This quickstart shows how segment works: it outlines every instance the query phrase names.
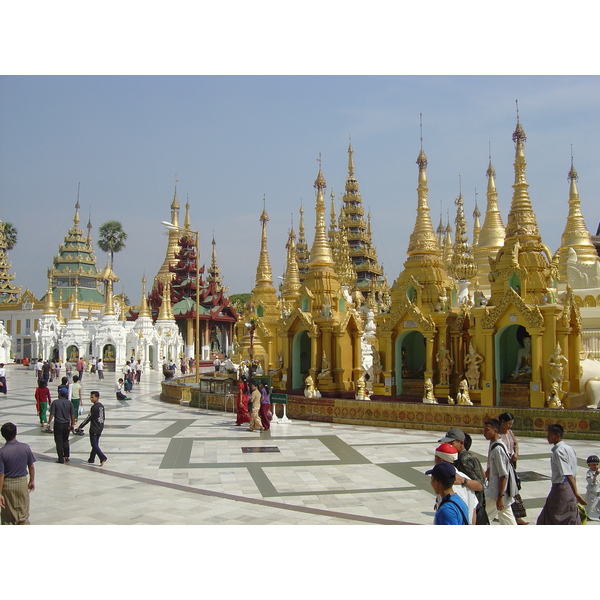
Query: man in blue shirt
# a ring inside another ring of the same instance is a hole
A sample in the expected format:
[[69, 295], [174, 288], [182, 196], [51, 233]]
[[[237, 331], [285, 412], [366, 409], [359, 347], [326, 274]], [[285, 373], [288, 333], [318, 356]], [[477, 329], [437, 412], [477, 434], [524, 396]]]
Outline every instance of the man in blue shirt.
[[436, 513], [434, 520], [434, 525], [469, 525], [468, 508], [464, 501], [454, 493], [453, 486], [456, 475], [456, 470], [454, 466], [447, 462], [439, 462], [431, 469], [425, 473], [431, 476], [431, 485], [435, 493], [439, 495], [442, 499]]

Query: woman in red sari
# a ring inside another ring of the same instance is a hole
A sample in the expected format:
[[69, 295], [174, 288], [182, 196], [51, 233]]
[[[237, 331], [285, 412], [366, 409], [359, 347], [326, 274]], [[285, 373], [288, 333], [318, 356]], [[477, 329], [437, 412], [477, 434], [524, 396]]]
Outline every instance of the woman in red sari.
[[248, 423], [250, 420], [250, 416], [248, 410], [248, 386], [246, 377], [244, 375], [238, 382], [237, 416], [236, 426], [239, 426], [244, 423]]

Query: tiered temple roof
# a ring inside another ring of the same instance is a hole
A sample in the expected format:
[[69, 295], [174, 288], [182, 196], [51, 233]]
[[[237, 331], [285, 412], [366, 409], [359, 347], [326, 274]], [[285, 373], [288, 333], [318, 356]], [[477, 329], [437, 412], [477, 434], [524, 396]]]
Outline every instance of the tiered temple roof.
[[79, 213], [79, 197], [75, 206], [75, 214], [73, 220], [73, 226], [68, 232], [59, 248], [59, 253], [53, 258], [53, 266], [49, 273], [54, 301], [58, 301], [61, 291], [63, 300], [67, 301], [76, 293], [78, 302], [104, 304], [105, 299], [99, 288], [102, 281], [102, 273], [98, 271], [96, 260], [91, 242], [91, 234], [89, 230], [86, 237], [79, 225], [80, 220]]
[[365, 221], [361, 195], [354, 170], [353, 149], [351, 142], [348, 149], [348, 175], [345, 186], [345, 193], [343, 197], [343, 206], [340, 212], [338, 223], [339, 231], [345, 231], [349, 249], [349, 255], [355, 269], [357, 277], [355, 286], [366, 298], [371, 294], [375, 294], [386, 286], [382, 268], [379, 264], [376, 250], [373, 244], [370, 226], [370, 214], [368, 221]]

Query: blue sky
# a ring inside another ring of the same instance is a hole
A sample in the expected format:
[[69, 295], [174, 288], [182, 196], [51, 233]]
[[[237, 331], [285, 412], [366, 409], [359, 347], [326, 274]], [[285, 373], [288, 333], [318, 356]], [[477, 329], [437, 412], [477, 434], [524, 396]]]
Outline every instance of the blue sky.
[[[248, 291], [253, 286], [260, 244], [260, 214], [266, 197], [269, 250], [274, 276], [283, 274], [287, 233], [293, 216], [297, 232], [299, 204], [302, 200], [309, 246], [314, 233], [314, 183], [320, 153], [328, 198], [333, 186], [338, 208], [347, 174], [347, 147], [352, 136], [356, 172], [366, 211], [371, 211], [374, 241], [390, 284], [400, 274], [416, 213], [417, 157], [420, 146], [419, 114], [423, 113], [423, 146], [428, 158], [429, 203], [434, 229], [441, 215], [454, 221], [454, 200], [459, 192], [459, 173], [470, 225], [476, 192], [480, 210], [485, 211], [489, 145], [497, 177], [500, 207], [505, 223], [512, 194], [514, 148], [511, 137], [516, 121], [515, 99], [519, 100], [520, 118], [528, 137], [526, 152], [529, 190], [543, 240], [554, 251], [559, 245], [567, 214], [571, 144], [579, 180], [582, 209], [589, 229], [595, 234], [598, 223], [600, 132], [600, 78], [596, 76], [4, 76], [0, 78], [0, 219], [12, 222], [19, 229], [19, 243], [9, 255], [18, 282], [40, 296], [46, 289], [46, 273], [72, 221], [79, 183], [82, 226], [91, 214], [94, 241], [98, 227], [107, 220], [119, 220], [128, 234], [127, 248], [115, 257], [115, 269], [124, 290], [133, 302], [139, 302], [143, 272], [150, 281], [165, 257], [166, 241], [161, 221], [169, 219], [175, 179], [182, 208], [189, 196], [192, 224], [201, 234], [201, 261], [209, 263], [213, 230], [220, 264], [231, 294]], [[96, 248], [99, 265], [104, 265], [107, 257]]]

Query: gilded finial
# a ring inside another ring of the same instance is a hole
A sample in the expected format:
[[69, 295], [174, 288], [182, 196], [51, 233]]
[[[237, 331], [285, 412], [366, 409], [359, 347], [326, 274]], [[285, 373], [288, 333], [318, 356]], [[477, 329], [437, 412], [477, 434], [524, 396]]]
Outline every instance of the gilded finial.
[[190, 230], [191, 221], [190, 218], [190, 209], [189, 198], [189, 194], [187, 194], [186, 207], [186, 209], [184, 221], [184, 229], [189, 230]]
[[76, 199], [75, 211], [74, 220], [73, 218], [75, 229], [78, 225], [80, 221], [79, 213], [80, 205], [79, 199], [80, 195], [80, 183], [78, 183], [77, 200]]
[[327, 187], [325, 179], [322, 173], [322, 166], [321, 153], [319, 153], [319, 157], [317, 160], [319, 164], [319, 169], [317, 177], [315, 181], [314, 186], [317, 190], [323, 190]]

